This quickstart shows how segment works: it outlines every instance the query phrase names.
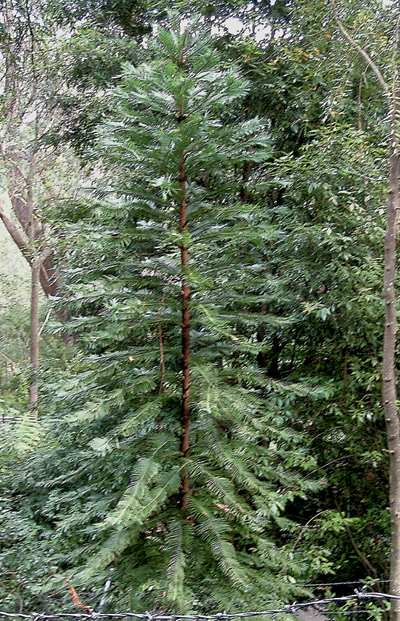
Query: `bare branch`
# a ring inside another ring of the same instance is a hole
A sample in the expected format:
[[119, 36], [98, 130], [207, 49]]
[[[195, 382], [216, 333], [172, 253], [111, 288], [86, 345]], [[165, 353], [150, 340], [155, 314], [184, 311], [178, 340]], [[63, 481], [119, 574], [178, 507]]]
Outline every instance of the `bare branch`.
[[28, 246], [28, 242], [21, 233], [11, 218], [8, 217], [1, 205], [0, 206], [0, 218], [3, 222], [8, 232], [15, 243], [23, 255], [27, 260], [30, 265], [32, 262], [32, 257], [27, 247]]
[[38, 332], [39, 337], [40, 337], [44, 329], [50, 318], [52, 310], [52, 308], [50, 308], [46, 315], [46, 317], [42, 325], [39, 330], [39, 334]]
[[334, 0], [331, 0], [331, 4], [333, 11], [334, 18], [339, 28], [343, 35], [347, 40], [359, 53], [364, 59], [375, 74], [381, 86], [384, 95], [388, 101], [390, 107], [392, 102], [391, 97], [390, 91], [382, 74], [379, 68], [374, 62], [370, 56], [352, 37], [346, 29], [338, 16], [336, 4]]

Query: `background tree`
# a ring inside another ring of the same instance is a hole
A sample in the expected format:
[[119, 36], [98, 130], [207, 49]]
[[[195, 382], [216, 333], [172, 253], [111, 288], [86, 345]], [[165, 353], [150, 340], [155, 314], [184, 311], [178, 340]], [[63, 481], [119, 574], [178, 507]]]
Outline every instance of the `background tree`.
[[[391, 115], [389, 145], [390, 149], [389, 194], [386, 223], [384, 284], [385, 316], [384, 344], [382, 362], [382, 398], [385, 416], [390, 467], [390, 492], [389, 501], [391, 526], [390, 593], [400, 596], [400, 473], [399, 469], [400, 453], [400, 427], [397, 409], [396, 350], [397, 340], [396, 277], [396, 243], [398, 235], [399, 191], [399, 176], [400, 172], [399, 155], [398, 99], [399, 89], [399, 67], [400, 37], [398, 23], [393, 20], [391, 77], [392, 89], [390, 90], [381, 71], [365, 48], [365, 43], [361, 44], [350, 34], [341, 21], [336, 5], [332, 2], [335, 19], [341, 32], [349, 43], [356, 49], [374, 73], [386, 98]], [[391, 603], [391, 620], [400, 619], [400, 602], [394, 599]]]
[[[326, 569], [326, 558], [332, 558], [337, 581], [368, 575], [387, 578], [388, 552], [389, 530], [384, 498], [387, 493], [385, 437], [378, 370], [381, 358], [383, 323], [381, 296], [383, 219], [386, 184], [386, 162], [383, 144], [389, 126], [385, 123], [386, 107], [379, 83], [360, 57], [350, 53], [327, 5], [305, 2], [291, 16], [290, 26], [282, 39], [264, 41], [261, 46], [251, 41], [231, 42], [226, 50], [242, 61], [243, 70], [250, 78], [254, 89], [247, 100], [248, 108], [267, 115], [271, 120], [273, 141], [277, 148], [268, 166], [272, 181], [264, 186], [274, 224], [282, 230], [280, 242], [269, 249], [268, 256], [274, 267], [274, 274], [286, 289], [280, 307], [268, 306], [269, 312], [292, 312], [297, 314], [296, 325], [276, 330], [269, 328], [262, 334], [264, 355], [271, 372], [282, 380], [292, 380], [305, 374], [309, 381], [329, 386], [331, 396], [326, 407], [302, 404], [290, 414], [302, 430], [306, 426], [327, 486], [321, 493], [308, 496], [308, 502], [294, 505], [294, 512], [305, 510], [304, 519], [307, 547], [316, 561], [319, 552], [308, 543], [318, 540], [326, 550], [325, 562], [321, 554], [321, 563]], [[385, 53], [393, 15], [377, 3], [366, 6], [353, 6], [352, 18], [363, 36], [368, 32], [369, 44], [376, 47], [375, 53]], [[361, 454], [354, 450], [356, 446], [365, 447]]]
[[[42, 13], [39, 8], [7, 0], [3, 4], [1, 18], [1, 61], [4, 71], [4, 89], [2, 94], [1, 160], [6, 189], [0, 205], [0, 216], [7, 230], [31, 268], [31, 304], [30, 361], [32, 376], [30, 388], [30, 401], [33, 418], [37, 418], [37, 385], [36, 376], [39, 365], [39, 302], [40, 284], [47, 297], [60, 295], [59, 275], [55, 269], [49, 242], [49, 230], [43, 218], [45, 203], [67, 188], [61, 184], [62, 167], [72, 167], [53, 148], [43, 142], [43, 137], [54, 122], [54, 116], [49, 113], [46, 102], [50, 74], [44, 63], [44, 57], [48, 60], [55, 46], [42, 22]], [[49, 166], [58, 167], [60, 178], [58, 182], [60, 186], [55, 193]], [[69, 337], [64, 333], [64, 341]]]

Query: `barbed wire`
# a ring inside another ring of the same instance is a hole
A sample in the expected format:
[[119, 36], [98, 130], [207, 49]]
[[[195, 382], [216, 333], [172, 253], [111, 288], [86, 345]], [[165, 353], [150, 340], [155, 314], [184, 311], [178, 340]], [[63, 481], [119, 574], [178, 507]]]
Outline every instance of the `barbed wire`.
[[[361, 610], [359, 609], [355, 609], [357, 610], [333, 611], [323, 611], [323, 614], [329, 617], [336, 615], [342, 615], [340, 616], [350, 615], [365, 614], [369, 613], [370, 614], [376, 611], [374, 611], [370, 609], [365, 609]], [[383, 608], [381, 612], [389, 612], [389, 610], [384, 611]]]
[[[323, 583], [303, 583], [296, 585], [302, 587], [318, 587], [341, 586], [348, 586], [360, 584], [358, 585], [364, 585], [367, 581], [367, 579], [358, 579], [360, 580], [351, 581], [333, 582], [327, 583], [329, 582]], [[373, 580], [368, 580], [369, 584], [373, 584], [377, 583], [386, 584], [390, 583], [390, 580], [382, 580], [378, 578]]]
[[[316, 600], [308, 602], [287, 604], [279, 609], [268, 609], [261, 611], [249, 611], [238, 613], [218, 613], [210, 615], [192, 614], [161, 614], [148, 612], [144, 613], [133, 613], [129, 612], [115, 613], [39, 613], [33, 614], [0, 612], [0, 618], [11, 619], [31, 619], [35, 621], [61, 619], [79, 619], [93, 621], [104, 619], [121, 619], [128, 618], [149, 621], [228, 621], [236, 619], [283, 614], [294, 614], [302, 609], [313, 608], [320, 608], [332, 603], [343, 604], [353, 601], [378, 600], [400, 600], [400, 596], [376, 592], [368, 592], [355, 590], [355, 594], [341, 597], [333, 597], [320, 600]], [[336, 611], [326, 611], [327, 615], [336, 614]], [[350, 611], [353, 612], [363, 612], [361, 611]]]
[[300, 583], [296, 586], [303, 587], [317, 587], [340, 586], [352, 586], [356, 584], [360, 584], [365, 585], [368, 581], [368, 584], [375, 584], [378, 582], [381, 584], [389, 584], [391, 580], [381, 580], [378, 578], [374, 578], [374, 580], [370, 580], [367, 578], [357, 580], [352, 580], [345, 582], [310, 582]]

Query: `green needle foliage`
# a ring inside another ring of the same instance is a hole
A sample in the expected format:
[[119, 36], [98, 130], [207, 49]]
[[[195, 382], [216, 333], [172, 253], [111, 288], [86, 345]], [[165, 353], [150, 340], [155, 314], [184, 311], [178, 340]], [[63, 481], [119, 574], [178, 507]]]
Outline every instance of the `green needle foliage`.
[[266, 305], [283, 293], [269, 270], [264, 251], [281, 235], [279, 229], [270, 225], [268, 208], [257, 201], [258, 165], [271, 155], [268, 131], [258, 119], [241, 121], [233, 114], [250, 88], [233, 66], [222, 70], [211, 40], [198, 34], [202, 22], [193, 23], [183, 32], [172, 16], [173, 27], [159, 30], [157, 40], [148, 42], [148, 62], [136, 68], [126, 64], [119, 87], [111, 93], [116, 114], [104, 124], [98, 147], [104, 161], [101, 179], [89, 198], [64, 210], [70, 221], [66, 308], [71, 319], [70, 326], [86, 357], [77, 357], [69, 379], [48, 388], [56, 418], [49, 424], [49, 446], [35, 452], [21, 486], [29, 494], [35, 512], [59, 541], [57, 562], [69, 577], [74, 572], [76, 587], [100, 589], [110, 564], [115, 567], [115, 607], [145, 610], [160, 606], [176, 610], [230, 610], [280, 601], [299, 595], [294, 583], [304, 569], [299, 558], [276, 543], [278, 533], [288, 533], [297, 526], [282, 516], [286, 505], [316, 486], [303, 475], [316, 465], [301, 445], [301, 434], [293, 431], [281, 416], [279, 428], [274, 422], [286, 399], [311, 394], [307, 387], [286, 385], [272, 380], [259, 362], [260, 327], [288, 325], [293, 319], [265, 314]]

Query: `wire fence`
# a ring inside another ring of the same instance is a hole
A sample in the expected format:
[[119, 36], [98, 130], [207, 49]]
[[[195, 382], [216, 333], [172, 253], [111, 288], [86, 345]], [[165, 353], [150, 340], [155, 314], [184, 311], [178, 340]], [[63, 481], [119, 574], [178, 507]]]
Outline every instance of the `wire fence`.
[[[125, 612], [117, 613], [84, 612], [74, 613], [39, 613], [33, 614], [0, 612], [0, 619], [31, 619], [35, 621], [44, 620], [80, 619], [92, 621], [106, 619], [136, 619], [146, 621], [227, 621], [238, 619], [254, 617], [273, 616], [280, 614], [295, 614], [300, 611], [314, 608], [319, 611], [330, 604], [346, 604], [353, 601], [364, 602], [371, 600], [381, 601], [400, 600], [400, 596], [392, 595], [384, 593], [359, 591], [355, 590], [355, 595], [322, 599], [299, 603], [295, 602], [276, 609], [268, 609], [260, 611], [248, 611], [237, 613], [227, 613], [223, 612], [210, 615], [192, 614], [164, 614], [150, 612], [140, 613]], [[324, 611], [325, 615], [371, 613], [371, 610], [363, 610], [339, 611]]]
[[318, 587], [345, 586], [364, 585], [368, 582], [368, 584], [373, 584], [378, 583], [385, 584], [389, 584], [391, 580], [384, 580], [377, 578], [379, 579], [368, 580], [364, 579], [364, 580], [360, 579], [353, 581], [332, 582], [320, 583], [309, 583], [299, 584], [299, 586], [304, 587], [309, 587], [309, 588], [313, 587], [317, 588]]

